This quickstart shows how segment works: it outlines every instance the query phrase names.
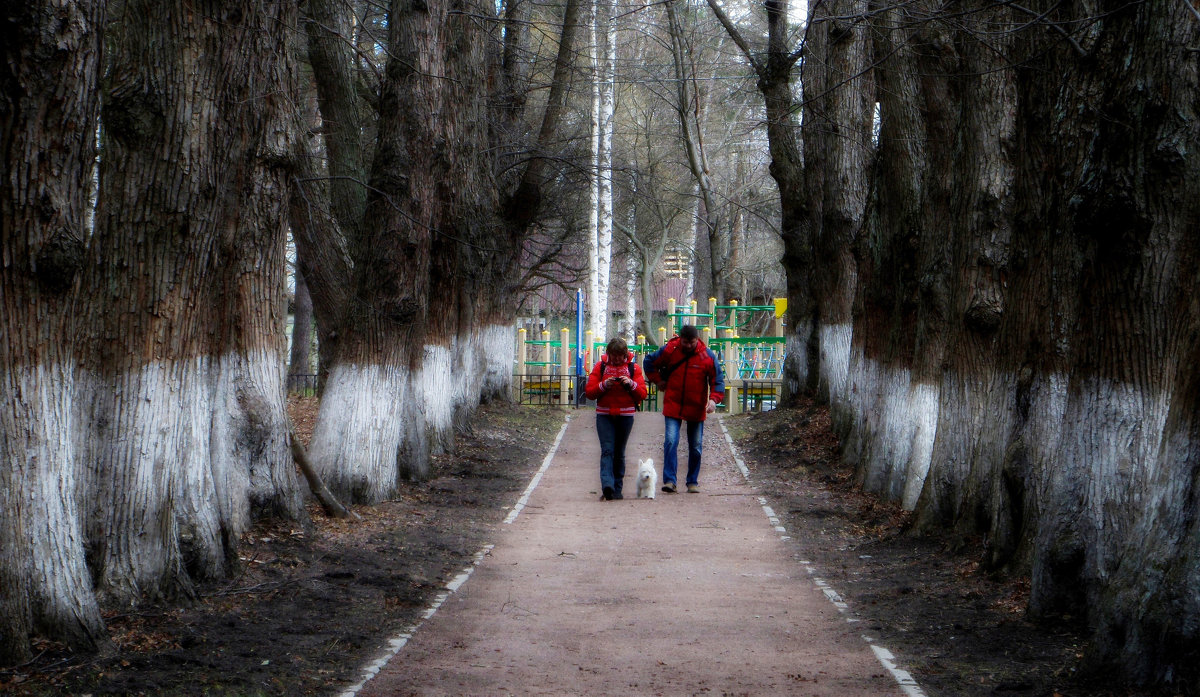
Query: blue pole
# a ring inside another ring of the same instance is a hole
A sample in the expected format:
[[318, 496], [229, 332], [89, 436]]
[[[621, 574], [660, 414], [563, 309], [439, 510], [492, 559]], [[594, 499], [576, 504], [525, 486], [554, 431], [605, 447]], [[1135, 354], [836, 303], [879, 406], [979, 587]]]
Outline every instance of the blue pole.
[[583, 294], [581, 289], [577, 289], [576, 298], [576, 348], [575, 363], [576, 379], [575, 402], [576, 408], [583, 403], [584, 387], [584, 350], [583, 341], [584, 311]]
[[583, 346], [584, 330], [584, 311], [583, 294], [581, 289], [577, 289], [576, 298], [576, 310], [577, 314], [576, 319], [576, 374], [579, 378], [584, 375], [584, 353], [585, 347]]

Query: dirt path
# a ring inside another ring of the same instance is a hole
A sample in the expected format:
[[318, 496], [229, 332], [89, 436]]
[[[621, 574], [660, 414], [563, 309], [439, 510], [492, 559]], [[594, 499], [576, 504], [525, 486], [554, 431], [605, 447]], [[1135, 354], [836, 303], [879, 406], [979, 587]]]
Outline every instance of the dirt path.
[[[746, 481], [717, 421], [708, 422], [700, 494], [657, 494], [657, 500], [599, 501], [594, 416], [584, 411], [574, 415], [524, 508], [504, 524], [467, 579], [450, 584], [458, 589], [436, 602], [414, 633], [394, 640], [387, 654], [395, 654], [377, 674], [344, 693], [351, 696], [544, 694], [919, 695], [902, 671], [889, 672], [887, 652], [864, 641], [865, 628], [845, 608], [796, 551], [766, 503]], [[638, 457], [653, 456], [661, 469], [661, 415], [639, 413], [628, 450], [633, 471]], [[626, 476], [626, 490], [632, 496], [632, 476]]]

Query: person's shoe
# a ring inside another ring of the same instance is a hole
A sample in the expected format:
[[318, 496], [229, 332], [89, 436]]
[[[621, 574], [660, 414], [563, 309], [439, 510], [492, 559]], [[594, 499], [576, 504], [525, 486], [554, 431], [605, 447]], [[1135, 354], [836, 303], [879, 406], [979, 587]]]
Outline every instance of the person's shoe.
[[670, 493], [676, 493], [676, 484], [673, 482], [666, 482], [661, 489], [663, 492]]
[[603, 487], [603, 499], [607, 501], [609, 500], [613, 500], [614, 496], [614, 489], [611, 487]]
[[614, 493], [613, 498], [615, 500], [623, 500], [623, 493], [618, 491]]
[[699, 488], [697, 484], [688, 484], [686, 488], [688, 493], [699, 493]]

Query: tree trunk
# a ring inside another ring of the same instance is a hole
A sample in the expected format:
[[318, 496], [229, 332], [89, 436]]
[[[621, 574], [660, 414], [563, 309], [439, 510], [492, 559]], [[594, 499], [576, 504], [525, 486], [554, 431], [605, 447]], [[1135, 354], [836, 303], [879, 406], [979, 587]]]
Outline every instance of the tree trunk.
[[311, 374], [313, 369], [311, 362], [313, 316], [313, 303], [302, 271], [297, 267], [294, 273], [295, 288], [293, 306], [293, 325], [288, 375], [304, 375]]
[[0, 25], [0, 81], [7, 87], [0, 103], [0, 128], [4, 157], [0, 182], [0, 255], [0, 398], [6, 406], [0, 420], [0, 577], [0, 666], [21, 663], [30, 656], [29, 638], [33, 631], [81, 650], [94, 650], [108, 641], [84, 560], [81, 514], [75, 496], [80, 458], [72, 433], [75, 398], [73, 340], [76, 334], [74, 299], [79, 273], [86, 255], [88, 199], [95, 148], [99, 60], [105, 16], [103, 2], [42, 1], [12, 4]]
[[937, 430], [946, 337], [949, 331], [950, 252], [957, 238], [950, 232], [962, 229], [948, 211], [955, 197], [950, 178], [958, 173], [957, 163], [964, 161], [953, 133], [989, 132], [994, 123], [960, 123], [959, 95], [969, 90], [998, 97], [967, 82], [954, 42], [942, 23], [915, 23], [907, 13], [893, 8], [879, 15], [875, 54], [888, 57], [876, 67], [880, 112], [879, 137], [871, 207], [866, 232], [857, 250], [860, 278], [855, 312], [850, 395], [855, 422], [843, 441], [843, 456], [858, 467], [858, 475], [865, 488], [902, 503], [907, 510], [915, 508], [929, 470]]
[[283, 199], [290, 99], [295, 98], [286, 30], [296, 23], [288, 5], [264, 8], [249, 2], [200, 13], [188, 4], [129, 4], [109, 43], [113, 55], [105, 106], [105, 151], [93, 254], [84, 283], [92, 328], [80, 381], [85, 389], [79, 412], [88, 461], [95, 464], [86, 483], [90, 563], [102, 590], [122, 600], [190, 591], [191, 577], [214, 578], [227, 572], [236, 555], [237, 538], [248, 526], [253, 508], [295, 517], [304, 515], [287, 441], [288, 423], [284, 400], [285, 238]]
[[755, 51], [743, 38], [715, 0], [709, 0], [710, 7], [757, 73], [759, 89], [764, 97], [771, 174], [778, 187], [781, 205], [780, 231], [784, 244], [783, 262], [787, 279], [788, 312], [787, 321], [790, 328], [786, 345], [787, 358], [783, 373], [784, 404], [802, 393], [815, 390], [818, 371], [815, 324], [815, 299], [811, 276], [814, 261], [811, 202], [805, 193], [806, 172], [800, 142], [800, 130], [795, 120], [796, 105], [793, 98], [791, 70], [801, 53], [789, 48], [788, 4], [786, 0], [764, 0], [768, 32], [766, 52]]
[[803, 130], [809, 222], [814, 264], [808, 269], [789, 268], [789, 272], [805, 273], [810, 277], [815, 297], [805, 303], [812, 306], [809, 347], [817, 349], [817, 375], [808, 377], [818, 399], [830, 401], [836, 431], [845, 435], [850, 417], [846, 407], [852, 327], [851, 310], [858, 273], [852, 251], [865, 211], [874, 90], [871, 84], [869, 43], [866, 24], [857, 19], [866, 13], [867, 3], [859, 0], [840, 0], [811, 5], [802, 81], [805, 104]]
[[[1005, 461], [1006, 469], [1029, 472], [1024, 495], [1037, 501], [1034, 515], [1031, 610], [1036, 616], [1083, 610], [1095, 632], [1095, 662], [1116, 665], [1135, 680], [1195, 685], [1200, 678], [1195, 656], [1200, 624], [1200, 528], [1197, 506], [1200, 458], [1197, 436], [1198, 283], [1194, 262], [1200, 249], [1196, 232], [1200, 211], [1200, 85], [1194, 49], [1200, 44], [1200, 20], [1183, 3], [1153, 2], [1094, 18], [1076, 43], [1046, 41], [1053, 33], [1030, 35], [1031, 70], [1020, 73], [1021, 119], [1025, 132], [1013, 250], [1022, 250], [1010, 286], [1020, 320], [1011, 329], [1026, 350], [1001, 365], [1016, 376], [1017, 436], [1024, 462]], [[1039, 2], [1031, 10], [1048, 12], [1050, 21], [1069, 22], [1090, 16], [1091, 4], [1042, 8]], [[1034, 420], [1050, 419], [1052, 430]]]
[[699, 198], [695, 226], [696, 236], [695, 293], [698, 300], [715, 296], [721, 304], [725, 301], [724, 284], [725, 268], [728, 252], [722, 238], [718, 216], [719, 209], [715, 200], [707, 157], [703, 145], [703, 101], [697, 89], [689, 89], [687, 85], [696, 83], [695, 67], [675, 2], [667, 2], [665, 6], [674, 69], [675, 93], [674, 107], [677, 113], [681, 139], [683, 144], [689, 169], [693, 177]]
[[428, 115], [444, 107], [436, 77], [443, 74], [439, 53], [444, 46], [440, 28], [447, 4], [395, 0], [391, 5], [388, 22], [389, 56], [381, 90], [377, 143], [361, 237], [350, 246], [354, 270], [350, 303], [342, 318], [338, 352], [326, 388], [310, 448], [311, 461], [335, 495], [354, 502], [375, 503], [392, 495], [401, 474], [401, 458], [417, 469], [428, 454], [424, 420], [417, 411], [412, 379], [422, 363], [428, 326], [431, 261], [434, 234], [444, 223], [437, 198], [440, 171], [430, 171], [437, 148], [446, 144], [432, 135]]
[[[950, 274], [944, 283], [921, 288], [933, 313], [941, 312], [944, 297], [947, 326], [939, 340], [944, 341], [937, 434], [926, 486], [918, 515], [921, 521], [936, 519], [972, 535], [990, 516], [1004, 488], [997, 486], [1013, 430], [1012, 410], [1015, 373], [1002, 369], [1009, 351], [1024, 353], [1028, 347], [1004, 346], [998, 331], [1009, 312], [1004, 285], [1011, 272], [1010, 247], [1012, 234], [1015, 175], [1011, 153], [1018, 149], [1013, 73], [1007, 69], [1011, 37], [1001, 29], [1014, 20], [1002, 10], [989, 8], [961, 24], [959, 33], [935, 39], [954, 43], [960, 63], [943, 69], [960, 77], [951, 80], [947, 101], [956, 105], [958, 124], [946, 126], [959, 135], [949, 156], [943, 154], [930, 165], [936, 171], [950, 172], [950, 181], [933, 178], [936, 202], [931, 210], [945, 209], [949, 219], [939, 226], [959, 232], [945, 243]], [[1011, 554], [1011, 530], [996, 529], [994, 553]], [[996, 31], [996, 39], [987, 46], [980, 45], [976, 36]]]

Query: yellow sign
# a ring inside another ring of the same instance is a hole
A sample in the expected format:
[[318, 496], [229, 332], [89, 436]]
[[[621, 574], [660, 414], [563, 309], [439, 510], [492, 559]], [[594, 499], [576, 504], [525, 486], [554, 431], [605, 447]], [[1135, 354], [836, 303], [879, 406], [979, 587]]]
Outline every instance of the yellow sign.
[[775, 317], [782, 317], [786, 313], [787, 307], [787, 298], [774, 298], [775, 313]]

